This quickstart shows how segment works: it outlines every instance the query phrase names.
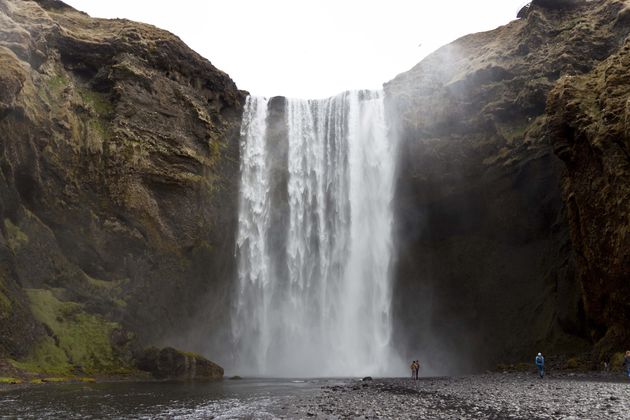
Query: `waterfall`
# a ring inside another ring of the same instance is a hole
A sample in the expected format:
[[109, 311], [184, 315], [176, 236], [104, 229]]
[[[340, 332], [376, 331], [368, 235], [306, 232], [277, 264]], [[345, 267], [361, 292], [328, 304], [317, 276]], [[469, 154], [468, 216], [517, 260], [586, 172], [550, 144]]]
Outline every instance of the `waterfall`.
[[238, 279], [233, 316], [233, 329], [238, 370], [250, 374], [281, 376], [339, 376], [384, 375], [392, 372], [394, 359], [391, 343], [391, 283], [388, 271], [392, 253], [391, 234], [395, 144], [388, 139], [382, 92], [352, 91], [324, 100], [288, 99], [273, 109], [269, 100], [257, 97], [247, 97], [241, 130], [241, 178], [239, 220], [237, 239]]

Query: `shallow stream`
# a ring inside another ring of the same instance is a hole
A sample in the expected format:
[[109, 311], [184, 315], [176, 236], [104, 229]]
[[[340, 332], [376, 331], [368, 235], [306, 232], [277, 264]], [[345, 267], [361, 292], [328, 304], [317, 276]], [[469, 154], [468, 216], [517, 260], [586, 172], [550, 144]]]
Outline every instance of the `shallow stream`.
[[214, 418], [273, 418], [282, 414], [291, 416], [289, 399], [320, 393], [322, 386], [339, 384], [345, 381], [329, 379], [299, 380], [266, 379], [229, 380], [201, 383], [169, 383], [165, 382], [135, 383], [51, 384], [28, 387], [0, 393], [0, 418], [74, 419], [99, 418], [177, 418], [181, 419]]

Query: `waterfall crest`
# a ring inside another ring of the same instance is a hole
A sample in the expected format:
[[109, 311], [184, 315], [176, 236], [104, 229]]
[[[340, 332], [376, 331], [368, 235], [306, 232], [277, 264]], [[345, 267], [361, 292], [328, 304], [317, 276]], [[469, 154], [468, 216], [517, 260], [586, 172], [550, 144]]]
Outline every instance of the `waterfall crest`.
[[396, 362], [391, 347], [391, 283], [388, 271], [392, 253], [391, 234], [395, 143], [388, 138], [382, 91], [351, 91], [323, 100], [287, 99], [279, 108], [263, 98], [249, 97], [246, 102], [241, 130], [241, 180], [238, 235], [237, 240], [238, 280], [233, 317], [233, 331], [237, 352], [237, 368], [251, 374], [281, 376], [350, 376], [391, 374]]

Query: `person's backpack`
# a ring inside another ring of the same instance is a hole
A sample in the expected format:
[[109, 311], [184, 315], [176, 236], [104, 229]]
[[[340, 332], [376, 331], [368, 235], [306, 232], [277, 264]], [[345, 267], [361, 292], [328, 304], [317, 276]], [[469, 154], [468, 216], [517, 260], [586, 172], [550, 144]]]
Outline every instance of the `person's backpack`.
[[544, 362], [544, 360], [542, 356], [536, 356], [536, 364], [538, 365], [542, 365]]

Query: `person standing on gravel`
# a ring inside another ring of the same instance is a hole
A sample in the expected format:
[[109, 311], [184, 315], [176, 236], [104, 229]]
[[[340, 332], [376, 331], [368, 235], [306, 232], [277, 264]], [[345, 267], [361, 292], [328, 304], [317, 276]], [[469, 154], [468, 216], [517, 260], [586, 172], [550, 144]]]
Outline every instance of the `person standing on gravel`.
[[626, 351], [624, 358], [623, 366], [625, 367], [627, 375], [630, 379], [630, 350]]
[[417, 380], [418, 380], [418, 373], [420, 366], [419, 362], [418, 360], [414, 360], [411, 365], [412, 375], [412, 379]]
[[543, 378], [544, 376], [544, 358], [540, 352], [539, 352], [535, 359], [535, 363], [538, 369], [539, 374], [540, 378]]

